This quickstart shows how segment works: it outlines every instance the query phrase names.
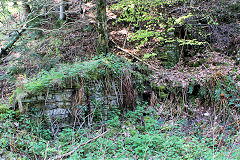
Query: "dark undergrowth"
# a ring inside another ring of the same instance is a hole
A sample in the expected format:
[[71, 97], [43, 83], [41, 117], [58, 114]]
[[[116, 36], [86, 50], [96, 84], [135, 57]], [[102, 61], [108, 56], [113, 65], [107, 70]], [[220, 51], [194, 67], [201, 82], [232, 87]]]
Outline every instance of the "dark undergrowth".
[[[187, 116], [175, 116], [171, 118], [171, 108], [163, 104], [153, 107], [147, 105], [143, 103], [139, 103], [135, 111], [129, 111], [124, 116], [120, 116], [120, 111], [115, 108], [109, 116], [107, 123], [107, 132], [103, 135], [99, 136], [103, 131], [102, 127], [97, 123], [80, 128], [66, 128], [62, 130], [56, 135], [52, 136], [51, 131], [44, 126], [45, 123], [39, 115], [19, 115], [18, 112], [11, 110], [2, 111], [0, 118], [0, 133], [1, 137], [0, 142], [0, 155], [2, 159], [53, 159], [60, 155], [64, 159], [235, 159], [240, 159], [239, 140], [239, 129], [215, 123], [214, 116], [212, 115], [205, 119], [197, 120]], [[161, 110], [161, 112], [156, 112], [156, 109]], [[70, 154], [65, 154], [72, 151], [74, 151]]]

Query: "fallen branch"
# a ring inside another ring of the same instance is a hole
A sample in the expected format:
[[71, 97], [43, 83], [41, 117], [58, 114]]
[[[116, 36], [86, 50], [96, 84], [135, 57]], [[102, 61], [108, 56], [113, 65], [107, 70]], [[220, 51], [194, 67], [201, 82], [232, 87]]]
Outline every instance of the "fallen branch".
[[80, 144], [71, 151], [61, 155], [59, 155], [55, 157], [48, 159], [51, 160], [63, 159], [63, 158], [71, 155], [82, 146], [83, 146], [99, 138], [103, 136], [111, 130], [107, 130], [107, 131], [92, 139], [91, 139], [88, 141], [84, 143]]
[[17, 34], [11, 42], [4, 47], [2, 48], [0, 48], [0, 58], [3, 54], [4, 55], [6, 56], [8, 52], [14, 44], [20, 37], [25, 30], [26, 30], [24, 26], [23, 29], [22, 29], [18, 32], [17, 33]]
[[122, 48], [116, 44], [113, 40], [111, 40], [115, 45], [116, 48], [130, 55], [135, 58], [139, 61], [153, 69], [157, 71], [161, 71], [160, 70], [145, 62], [141, 59], [135, 55], [126, 50], [127, 49]]
[[47, 156], [47, 151], [49, 143], [49, 141], [47, 141], [47, 145], [45, 151], [45, 153], [44, 160], [46, 160]]

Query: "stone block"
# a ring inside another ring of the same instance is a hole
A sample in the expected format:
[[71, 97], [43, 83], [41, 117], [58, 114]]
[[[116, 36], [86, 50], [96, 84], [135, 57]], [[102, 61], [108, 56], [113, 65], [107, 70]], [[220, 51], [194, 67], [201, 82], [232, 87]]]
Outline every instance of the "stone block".
[[48, 110], [57, 108], [57, 107], [56, 103], [47, 103], [43, 106], [46, 106], [44, 108]]
[[70, 100], [73, 94], [73, 90], [71, 90], [67, 89], [69, 90], [64, 90], [63, 94], [62, 95], [65, 100]]
[[72, 106], [72, 103], [70, 102], [65, 102], [65, 105], [68, 106]]
[[47, 110], [46, 111], [47, 116], [51, 119], [54, 118], [58, 118], [62, 119], [63, 118], [67, 118], [69, 115], [69, 113], [67, 109], [59, 108], [55, 108], [57, 109]]
[[64, 106], [64, 102], [56, 102], [56, 105], [59, 107], [63, 107]]
[[63, 100], [63, 95], [61, 94], [55, 94], [54, 96], [56, 101], [58, 102], [62, 102]]

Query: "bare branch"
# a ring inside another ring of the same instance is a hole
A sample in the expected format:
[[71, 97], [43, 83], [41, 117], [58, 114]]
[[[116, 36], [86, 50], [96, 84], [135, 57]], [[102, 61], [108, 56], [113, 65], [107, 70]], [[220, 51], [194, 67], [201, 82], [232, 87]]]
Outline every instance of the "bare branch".
[[62, 159], [63, 158], [71, 155], [79, 149], [80, 147], [85, 145], [103, 136], [111, 130], [107, 130], [107, 131], [92, 139], [91, 139], [88, 141], [84, 143], [80, 144], [71, 151], [61, 155], [59, 155], [55, 157], [50, 158], [49, 160], [53, 160]]

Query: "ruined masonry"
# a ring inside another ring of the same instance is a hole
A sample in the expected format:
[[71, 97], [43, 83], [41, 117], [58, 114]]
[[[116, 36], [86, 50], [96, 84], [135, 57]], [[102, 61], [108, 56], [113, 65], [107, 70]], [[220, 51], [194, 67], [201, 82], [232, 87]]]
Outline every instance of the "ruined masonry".
[[115, 106], [119, 106], [119, 107], [123, 106], [124, 97], [121, 93], [119, 85], [116, 81], [112, 80], [113, 81], [107, 82], [110, 87], [106, 87], [106, 82], [100, 81], [95, 82], [91, 82], [90, 87], [88, 84], [88, 89], [85, 87], [73, 87], [62, 89], [51, 89], [46, 93], [41, 93], [37, 95], [30, 95], [24, 98], [22, 102], [23, 106], [27, 106], [28, 108], [35, 107], [39, 109], [42, 115], [45, 115], [51, 124], [51, 127], [59, 128], [64, 127], [67, 125], [81, 125], [86, 119], [90, 122], [92, 117], [91, 114], [97, 109], [102, 111], [104, 117], [107, 113], [109, 107]]

